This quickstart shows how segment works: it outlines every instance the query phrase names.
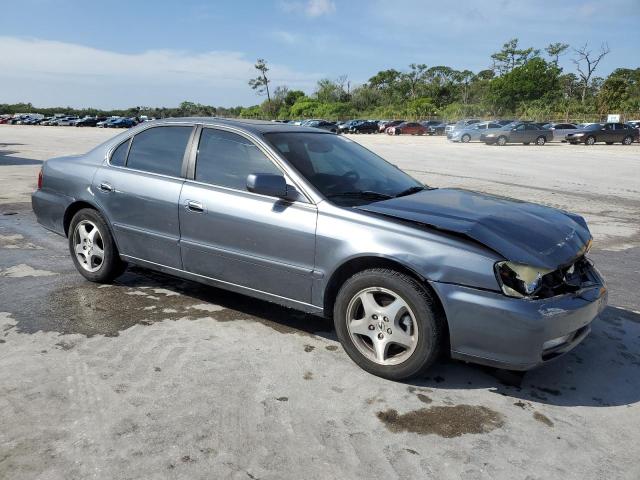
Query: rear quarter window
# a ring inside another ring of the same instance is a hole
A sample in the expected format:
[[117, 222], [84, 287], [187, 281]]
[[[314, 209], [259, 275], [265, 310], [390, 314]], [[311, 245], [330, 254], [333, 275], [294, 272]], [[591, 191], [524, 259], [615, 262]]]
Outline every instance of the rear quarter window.
[[125, 166], [126, 162], [127, 154], [130, 143], [130, 139], [118, 146], [113, 152], [111, 156], [110, 161], [111, 165], [118, 166]]

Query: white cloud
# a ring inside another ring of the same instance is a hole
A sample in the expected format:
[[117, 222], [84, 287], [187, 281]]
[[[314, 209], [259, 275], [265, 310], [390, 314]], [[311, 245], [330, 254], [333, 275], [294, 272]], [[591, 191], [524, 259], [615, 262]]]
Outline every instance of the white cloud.
[[336, 10], [335, 2], [332, 0], [318, 0], [292, 1], [286, 0], [281, 2], [281, 8], [288, 13], [303, 13], [309, 17], [313, 18], [334, 13]]
[[272, 36], [277, 40], [282, 43], [288, 44], [289, 45], [293, 45], [299, 42], [299, 36], [286, 31], [279, 30], [272, 32]]
[[[248, 79], [256, 75], [253, 60], [247, 59], [243, 53], [227, 51], [212, 51], [200, 53], [174, 50], [149, 50], [137, 53], [122, 53], [63, 42], [0, 36], [0, 69], [3, 73], [2, 101], [7, 102], [28, 101], [41, 106], [77, 106], [122, 107], [134, 105], [171, 106], [187, 100], [216, 105], [232, 105], [257, 103], [261, 101], [247, 85]], [[296, 72], [285, 66], [272, 64], [270, 68], [273, 85], [285, 84], [292, 88], [311, 90], [320, 75]]]

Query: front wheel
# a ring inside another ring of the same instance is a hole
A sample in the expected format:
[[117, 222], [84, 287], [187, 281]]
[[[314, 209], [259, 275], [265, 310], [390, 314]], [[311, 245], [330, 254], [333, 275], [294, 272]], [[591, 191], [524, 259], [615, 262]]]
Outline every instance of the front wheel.
[[503, 136], [499, 136], [501, 137], [498, 137], [497, 142], [496, 140], [497, 145], [501, 146], [505, 146], [507, 142], [507, 138]]
[[403, 380], [420, 375], [438, 358], [444, 339], [444, 321], [437, 311], [433, 298], [419, 283], [407, 275], [388, 269], [371, 269], [359, 273], [347, 280], [338, 293], [334, 309], [334, 322], [338, 338], [351, 359], [369, 373], [392, 380]]
[[100, 213], [92, 209], [82, 209], [76, 213], [71, 222], [69, 229], [69, 249], [76, 269], [89, 281], [100, 283], [109, 283], [124, 272], [126, 265], [120, 258], [114, 241], [105, 220]]
[[631, 145], [633, 142], [633, 138], [631, 136], [627, 136], [623, 139], [622, 144], [625, 145]]
[[590, 136], [585, 140], [585, 144], [588, 145], [594, 145], [596, 141], [595, 137], [591, 136]]
[[543, 136], [539, 136], [536, 140], [536, 145], [541, 146], [545, 145], [546, 141], [546, 138]]
[[471, 139], [470, 135], [466, 134], [464, 134], [461, 138], [461, 142], [464, 143], [469, 143]]

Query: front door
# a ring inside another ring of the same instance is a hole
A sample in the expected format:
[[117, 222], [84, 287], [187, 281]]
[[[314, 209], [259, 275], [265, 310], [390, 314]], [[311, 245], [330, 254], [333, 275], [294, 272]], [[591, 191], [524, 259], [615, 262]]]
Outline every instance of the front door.
[[179, 246], [180, 235], [178, 209], [180, 194], [184, 180], [182, 176], [182, 166], [187, 144], [193, 130], [193, 126], [159, 126], [144, 130], [119, 146], [114, 150], [109, 161], [99, 169], [94, 177], [93, 186], [97, 201], [111, 223], [120, 254], [178, 269], [182, 268]]
[[289, 201], [248, 192], [246, 186], [247, 176], [254, 173], [282, 173], [267, 155], [247, 137], [223, 129], [203, 128], [199, 140], [194, 171], [185, 182], [180, 199], [181, 248], [183, 264], [186, 271], [238, 286], [305, 303], [311, 303], [312, 272], [314, 268], [315, 236], [317, 213], [315, 206], [305, 201]]
[[525, 129], [527, 125], [523, 124], [520, 124], [512, 130], [509, 136], [510, 141], [515, 143], [519, 143], [528, 141]]

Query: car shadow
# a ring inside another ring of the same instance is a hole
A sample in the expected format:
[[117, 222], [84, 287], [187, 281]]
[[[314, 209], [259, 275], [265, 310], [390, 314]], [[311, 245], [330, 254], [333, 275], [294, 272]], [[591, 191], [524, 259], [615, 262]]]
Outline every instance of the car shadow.
[[116, 280], [115, 284], [133, 288], [149, 287], [154, 288], [163, 288], [179, 294], [189, 300], [222, 307], [223, 311], [212, 314], [215, 319], [231, 320], [251, 320], [265, 325], [281, 333], [296, 333], [316, 336], [332, 340], [336, 340], [332, 322], [325, 318], [315, 315], [284, 307], [276, 304], [207, 285], [182, 279], [139, 267], [132, 266], [128, 268], [127, 272]]
[[[21, 157], [10, 156], [18, 152], [19, 151], [11, 150], [0, 150], [0, 166], [8, 166], [31, 165], [39, 165], [43, 163], [43, 160], [32, 159]], [[17, 144], [0, 144], [0, 148], [9, 145], [19, 145]]]
[[465, 389], [487, 389], [494, 393], [516, 399], [520, 401], [529, 401], [559, 406], [579, 406], [604, 407], [630, 405], [640, 401], [640, 389], [637, 382], [640, 377], [640, 314], [623, 308], [607, 307], [593, 323], [590, 335], [570, 353], [526, 373], [499, 370], [452, 360], [443, 360], [432, 367], [425, 378], [407, 382], [407, 384], [436, 390]]

